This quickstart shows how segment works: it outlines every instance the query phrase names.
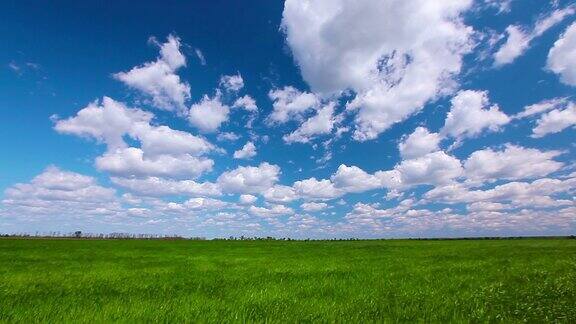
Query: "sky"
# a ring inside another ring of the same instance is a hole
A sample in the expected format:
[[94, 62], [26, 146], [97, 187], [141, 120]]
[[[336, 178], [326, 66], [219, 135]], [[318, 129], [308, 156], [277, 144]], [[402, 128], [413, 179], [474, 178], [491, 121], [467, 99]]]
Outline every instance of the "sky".
[[562, 235], [576, 233], [576, 5], [575, 1], [522, 0], [341, 0], [215, 1], [117, 1], [105, 3], [98, 1], [5, 1], [0, 4], [0, 148], [0, 233], [88, 232], [93, 233], [125, 232], [207, 237], [262, 236], [301, 238], [373, 238]]

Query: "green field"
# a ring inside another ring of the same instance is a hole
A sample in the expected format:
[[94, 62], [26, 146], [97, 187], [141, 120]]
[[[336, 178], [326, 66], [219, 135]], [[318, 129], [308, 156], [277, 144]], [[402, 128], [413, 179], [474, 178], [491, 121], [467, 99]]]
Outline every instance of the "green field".
[[168, 321], [236, 322], [243, 321], [294, 322], [299, 321], [442, 321], [487, 321], [576, 322], [576, 240], [554, 239], [432, 241], [357, 241], [329, 242], [319, 241], [301, 242], [269, 241], [204, 241], [82, 240], [0, 239], [0, 322], [17, 322]]

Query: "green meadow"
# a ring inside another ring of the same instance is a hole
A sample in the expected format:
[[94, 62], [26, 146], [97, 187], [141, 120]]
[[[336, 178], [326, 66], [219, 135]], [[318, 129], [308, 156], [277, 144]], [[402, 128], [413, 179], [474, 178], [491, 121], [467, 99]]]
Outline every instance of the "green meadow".
[[415, 322], [576, 322], [576, 240], [563, 239], [478, 240], [411, 241], [407, 240], [375, 241], [216, 241], [0, 239], [0, 322], [230, 322]]

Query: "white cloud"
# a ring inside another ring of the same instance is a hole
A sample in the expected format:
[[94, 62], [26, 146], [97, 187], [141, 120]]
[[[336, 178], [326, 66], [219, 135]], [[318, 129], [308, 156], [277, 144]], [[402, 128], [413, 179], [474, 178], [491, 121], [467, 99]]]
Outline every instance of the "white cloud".
[[285, 123], [292, 119], [301, 120], [304, 114], [310, 110], [315, 109], [319, 106], [320, 102], [319, 98], [314, 94], [306, 92], [301, 92], [293, 87], [287, 86], [281, 89], [271, 90], [268, 95], [273, 102], [273, 110], [266, 120], [269, 124], [280, 123]]
[[375, 206], [363, 203], [356, 203], [351, 211], [345, 215], [345, 219], [350, 226], [366, 229], [371, 229], [377, 232], [384, 231], [391, 228], [384, 224], [391, 222], [396, 217], [400, 218], [409, 212], [410, 207], [406, 205], [399, 205], [396, 207], [388, 209], [379, 209]]
[[461, 15], [472, 6], [472, 1], [442, 1], [412, 0], [408, 1], [336, 0], [306, 1], [290, 0], [285, 2], [282, 25], [286, 33], [287, 41], [300, 68], [304, 79], [315, 92], [325, 95], [340, 94], [350, 88], [358, 95], [347, 107], [359, 110], [355, 120], [357, 126], [353, 136], [359, 140], [372, 139], [395, 123], [400, 122], [432, 100], [451, 91], [453, 83], [452, 77], [460, 72], [463, 56], [472, 50], [471, 41], [472, 29], [464, 24]]
[[289, 215], [294, 213], [294, 211], [290, 208], [283, 205], [273, 205], [271, 208], [252, 206], [248, 209], [249, 212], [257, 216], [264, 217], [264, 218], [281, 216], [285, 215]]
[[561, 110], [557, 109], [552, 110], [547, 113], [543, 114], [536, 122], [536, 126], [533, 130], [532, 137], [536, 138], [540, 138], [546, 135], [560, 132], [567, 128], [576, 126], [576, 106], [573, 102], [569, 102], [566, 108]]
[[443, 151], [430, 153], [418, 158], [403, 161], [393, 169], [399, 173], [402, 186], [410, 186], [424, 184], [436, 185], [449, 183], [463, 174], [463, 170], [460, 161], [455, 157], [448, 155]]
[[99, 141], [105, 142], [110, 149], [118, 148], [122, 148], [126, 146], [123, 136], [133, 131], [136, 125], [148, 125], [153, 118], [153, 114], [137, 109], [130, 109], [121, 103], [117, 102], [105, 96], [101, 102], [95, 101], [79, 111], [76, 116], [63, 120], [57, 120], [54, 128], [57, 132], [65, 134], [71, 134], [84, 137], [91, 137]]
[[534, 34], [537, 36], [541, 36], [545, 32], [556, 25], [561, 22], [568, 17], [573, 16], [576, 12], [576, 6], [572, 5], [565, 8], [555, 10], [551, 13], [538, 19], [534, 27]]
[[488, 97], [488, 92], [484, 91], [462, 90], [451, 101], [452, 105], [445, 121], [445, 125], [439, 133], [443, 136], [450, 136], [459, 140], [480, 135], [484, 130], [497, 131], [504, 125], [508, 123], [510, 119], [507, 115], [500, 111], [498, 105], [493, 105], [489, 107], [490, 103]]
[[308, 202], [301, 204], [300, 208], [301, 207], [304, 210], [308, 212], [312, 212], [324, 210], [328, 208], [328, 205], [325, 203], [319, 202], [321, 203], [313, 202]]
[[330, 134], [338, 120], [334, 115], [335, 102], [330, 102], [318, 111], [316, 115], [311, 117], [299, 126], [300, 127], [293, 132], [283, 137], [283, 140], [287, 143], [292, 143], [296, 142], [303, 143], [307, 143], [316, 137], [316, 135]]
[[216, 149], [216, 147], [202, 137], [196, 136], [186, 132], [172, 129], [166, 126], [159, 126], [137, 125], [132, 132], [141, 142], [141, 147], [145, 154], [151, 156], [155, 156], [164, 154], [173, 155], [189, 154], [194, 155], [201, 155], [207, 153]]
[[547, 100], [544, 100], [535, 104], [529, 105], [524, 107], [523, 111], [513, 116], [513, 118], [518, 119], [524, 118], [535, 115], [543, 113], [553, 109], [558, 108], [568, 103], [568, 99], [564, 97], [565, 98], [555, 98]]
[[239, 74], [235, 75], [226, 75], [221, 77], [219, 84], [223, 88], [228, 91], [232, 91], [236, 92], [240, 90], [244, 87], [244, 82], [242, 76]]
[[18, 183], [5, 190], [2, 204], [28, 213], [45, 215], [50, 216], [54, 213], [67, 214], [73, 212], [82, 212], [84, 218], [102, 211], [113, 212], [119, 208], [115, 190], [98, 185], [94, 178], [76, 173], [62, 170], [54, 166], [50, 166], [28, 183]]
[[574, 207], [561, 207], [555, 210], [535, 210], [525, 209], [514, 211], [502, 210], [509, 206], [504, 204], [490, 203], [476, 204], [470, 208], [467, 214], [458, 214], [449, 208], [436, 211], [400, 206], [388, 209], [379, 209], [374, 206], [358, 203], [352, 211], [345, 216], [346, 223], [342, 225], [341, 231], [355, 231], [361, 233], [376, 233], [380, 235], [389, 235], [393, 237], [402, 236], [427, 236], [454, 231], [464, 236], [481, 235], [509, 235], [513, 233], [525, 234], [530, 233], [542, 233], [548, 231], [556, 232], [560, 229], [569, 233], [573, 227], [575, 220]]
[[544, 151], [507, 144], [503, 150], [497, 151], [490, 149], [486, 149], [474, 152], [470, 156], [464, 163], [465, 172], [468, 179], [474, 182], [480, 182], [504, 180], [517, 180], [521, 179], [542, 177], [559, 170], [563, 167], [563, 163], [552, 160], [563, 152], [556, 151]]
[[16, 72], [16, 74], [20, 75], [21, 73], [21, 68], [17, 63], [12, 61], [8, 65], [8, 69], [9, 67], [12, 71]]
[[511, 208], [510, 207], [510, 206], [505, 204], [492, 202], [486, 202], [480, 201], [482, 202], [478, 202], [472, 203], [467, 206], [467, 210], [471, 212], [486, 211], [497, 211], [507, 209]]
[[204, 182], [202, 183], [191, 180], [174, 180], [156, 177], [136, 178], [111, 177], [111, 182], [139, 195], [152, 196], [171, 196], [175, 195], [196, 196], [217, 196], [221, 195], [221, 191], [216, 184], [209, 182]]
[[576, 23], [572, 23], [566, 30], [554, 44], [554, 45], [549, 52], [546, 65], [547, 69], [559, 75], [562, 83], [573, 86], [576, 86]]
[[338, 167], [338, 168], [336, 173], [331, 177], [331, 180], [337, 189], [347, 192], [361, 192], [381, 187], [380, 179], [373, 175], [367, 173], [363, 170], [355, 166], [347, 166], [343, 164]]
[[6, 191], [7, 198], [14, 199], [41, 198], [47, 200], [59, 200], [68, 201], [91, 202], [108, 201], [114, 197], [115, 191], [112, 189], [99, 186], [94, 178], [80, 174], [68, 171], [64, 171], [54, 166], [50, 166], [37, 176], [28, 184], [18, 184], [11, 187]]
[[407, 189], [413, 186], [426, 184], [431, 185], [440, 185], [452, 182], [463, 175], [463, 169], [459, 160], [441, 151], [437, 151], [412, 159], [404, 160], [391, 170], [383, 170], [370, 174], [355, 166], [340, 165], [336, 173], [328, 180], [319, 180], [312, 178], [295, 182], [293, 186], [300, 197], [312, 199], [332, 199], [348, 193], [363, 192], [374, 189], [385, 188], [392, 190]]
[[221, 210], [225, 207], [228, 207], [228, 203], [217, 199], [209, 198], [198, 197], [196, 198], [192, 198], [184, 202], [183, 206], [188, 209], [195, 210], [214, 210], [216, 211]]
[[235, 100], [232, 107], [235, 108], [240, 108], [244, 109], [249, 112], [257, 112], [258, 110], [258, 106], [257, 108], [256, 102], [252, 97], [248, 95], [245, 95]]
[[500, 66], [511, 63], [518, 57], [522, 55], [528, 48], [529, 44], [532, 39], [531, 35], [528, 34], [518, 26], [511, 25], [506, 28], [507, 38], [506, 43], [502, 45], [499, 49], [494, 55], [495, 65]]
[[249, 141], [239, 150], [235, 151], [233, 155], [234, 159], [250, 159], [255, 156], [256, 156], [257, 153], [255, 145], [250, 141]]
[[204, 95], [201, 101], [191, 106], [188, 117], [190, 123], [201, 131], [208, 133], [214, 132], [218, 130], [222, 123], [228, 121], [228, 116], [230, 111], [229, 107], [221, 102], [221, 99], [218, 93], [215, 97], [211, 98], [206, 95]]
[[504, 13], [510, 12], [512, 0], [484, 0], [484, 3], [489, 7], [491, 7], [497, 9], [499, 14]]
[[196, 177], [212, 169], [214, 162], [210, 159], [200, 157], [196, 157], [186, 154], [176, 156], [170, 155], [161, 155], [153, 157], [145, 157], [142, 149], [131, 147], [106, 152], [106, 153], [96, 159], [96, 166], [99, 170], [123, 177], [135, 176], [139, 177], [146, 176], [175, 177]]
[[127, 135], [132, 138], [140, 141], [143, 149], [147, 155], [172, 154], [181, 154], [188, 153], [194, 155], [200, 155], [212, 151], [216, 148], [205, 139], [186, 132], [172, 129], [166, 126], [151, 126], [154, 115], [139, 109], [125, 107], [125, 105], [105, 96], [101, 102], [96, 101], [91, 103], [86, 107], [77, 112], [76, 116], [61, 120], [57, 120], [54, 128], [57, 132], [85, 137], [91, 137], [99, 141], [105, 142], [110, 150], [127, 147], [123, 137]]
[[400, 154], [403, 159], [408, 159], [417, 158], [432, 152], [439, 150], [439, 145], [441, 138], [437, 133], [430, 133], [426, 128], [422, 127], [417, 127], [414, 132], [400, 142], [398, 147], [399, 147]]
[[402, 161], [391, 170], [381, 171], [370, 174], [355, 166], [340, 165], [337, 171], [328, 179], [319, 180], [313, 177], [308, 179], [297, 181], [292, 186], [297, 197], [314, 200], [328, 200], [336, 198], [348, 193], [357, 193], [382, 188], [393, 190], [404, 190], [416, 185], [443, 185], [453, 182], [463, 175], [463, 169], [459, 160], [441, 151], [437, 151], [412, 159]]
[[527, 31], [525, 27], [511, 25], [506, 28], [506, 32], [508, 36], [506, 41], [494, 55], [495, 65], [500, 66], [512, 63], [515, 59], [519, 57], [530, 47], [530, 43], [536, 38], [540, 36], [549, 29], [562, 21], [567, 17], [575, 13], [574, 7], [570, 6], [570, 7], [555, 10], [547, 16], [540, 18], [536, 23], [532, 31]]
[[246, 205], [250, 205], [255, 203], [257, 201], [257, 197], [253, 195], [247, 194], [243, 194], [239, 196], [239, 203]]
[[572, 177], [564, 180], [545, 178], [539, 179], [532, 182], [511, 182], [495, 186], [494, 188], [485, 190], [471, 190], [460, 184], [452, 184], [435, 188], [427, 192], [424, 196], [428, 201], [451, 203], [470, 203], [481, 202], [504, 203], [510, 204], [514, 208], [541, 208], [563, 206], [575, 203], [559, 199], [554, 199], [553, 196], [557, 194], [569, 192], [576, 188], [576, 178]]
[[344, 193], [333, 186], [335, 185], [329, 180], [324, 179], [322, 180], [318, 180], [315, 178], [310, 178], [303, 180], [297, 181], [292, 185], [295, 191], [298, 196], [307, 199], [321, 199], [319, 200], [328, 199], [332, 199], [338, 197]]
[[[96, 166], [103, 171], [107, 171], [120, 176], [166, 176], [170, 177], [197, 176], [212, 169], [213, 160], [197, 157], [217, 149], [217, 148], [205, 139], [185, 132], [172, 129], [166, 126], [155, 126], [151, 125], [154, 115], [135, 108], [130, 108], [105, 96], [101, 103], [94, 102], [79, 111], [76, 116], [61, 120], [57, 120], [54, 127], [57, 132], [85, 137], [92, 137], [107, 144], [107, 151], [103, 156], [96, 158]], [[124, 139], [125, 135], [140, 142], [141, 147], [128, 147]]]
[[250, 166], [246, 167], [242, 166], [230, 171], [224, 172], [218, 177], [217, 182], [223, 192], [232, 193], [260, 193], [272, 187], [279, 180], [280, 169], [278, 166], [263, 162], [258, 167]]
[[235, 141], [242, 137], [241, 136], [235, 133], [231, 132], [222, 132], [217, 135], [217, 140], [220, 141]]
[[277, 203], [285, 203], [293, 201], [298, 198], [293, 188], [289, 186], [281, 185], [275, 185], [265, 191], [264, 191], [263, 195], [266, 200]]
[[205, 57], [203, 53], [200, 49], [196, 48], [195, 51], [195, 53], [201, 65], [205, 66], [206, 65], [206, 61]]
[[135, 67], [127, 72], [120, 72], [113, 75], [116, 79], [137, 90], [151, 97], [153, 105], [159, 109], [182, 112], [185, 110], [185, 101], [190, 98], [190, 86], [186, 83], [181, 81], [179, 76], [175, 74], [176, 70], [187, 65], [184, 55], [180, 51], [180, 39], [172, 35], [169, 35], [166, 43], [160, 45], [160, 56], [155, 62], [148, 62], [140, 66]]

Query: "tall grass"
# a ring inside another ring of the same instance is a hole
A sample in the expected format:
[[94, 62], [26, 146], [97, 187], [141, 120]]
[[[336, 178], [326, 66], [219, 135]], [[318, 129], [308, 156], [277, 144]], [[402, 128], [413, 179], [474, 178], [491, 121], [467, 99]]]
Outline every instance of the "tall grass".
[[218, 322], [267, 321], [271, 322], [332, 321], [429, 321], [436, 322], [459, 321], [525, 321], [536, 322], [549, 321], [576, 322], [576, 240], [418, 241], [291, 242], [271, 241], [176, 241], [36, 240], [0, 239], [0, 322], [30, 321], [60, 322], [145, 321], [177, 322], [186, 321]]

